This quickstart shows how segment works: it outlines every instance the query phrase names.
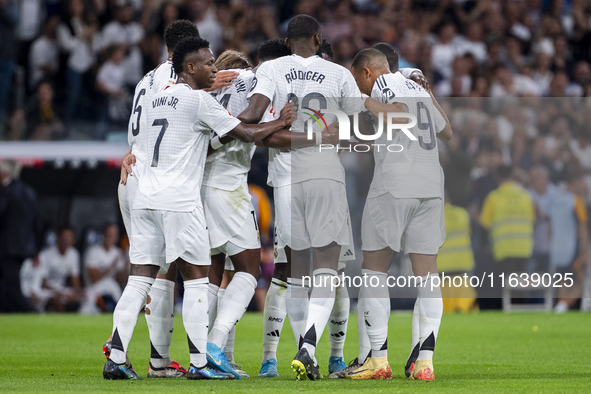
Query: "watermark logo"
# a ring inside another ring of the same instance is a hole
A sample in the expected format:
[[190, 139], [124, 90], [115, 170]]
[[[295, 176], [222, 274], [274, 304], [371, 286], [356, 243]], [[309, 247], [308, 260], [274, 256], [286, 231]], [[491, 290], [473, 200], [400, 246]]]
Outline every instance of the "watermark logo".
[[[316, 122], [320, 127], [321, 131], [327, 130], [328, 128], [326, 121], [320, 112], [314, 110], [306, 107], [302, 109], [305, 110], [312, 112], [313, 113], [305, 112], [303, 113], [311, 117], [311, 119], [315, 120]], [[312, 131], [311, 122], [308, 122], [308, 139], [311, 139], [311, 135]]]
[[[418, 141], [417, 137], [409, 130], [417, 125], [417, 119], [414, 114], [402, 112], [397, 112], [379, 113], [378, 120], [378, 126], [374, 134], [362, 134], [359, 129], [359, 113], [354, 113], [352, 121], [354, 127], [351, 128], [351, 122], [349, 116], [342, 111], [335, 109], [322, 109], [322, 113], [309, 108], [303, 108], [310, 112], [303, 112], [311, 118], [305, 122], [306, 126], [307, 139], [312, 140], [315, 138], [313, 129], [314, 121], [320, 126], [321, 131], [328, 130], [328, 125], [323, 115], [330, 114], [336, 116], [339, 127], [339, 140], [348, 142], [351, 138], [351, 129], [356, 139], [360, 141], [376, 141], [382, 138], [385, 132], [387, 141], [392, 141], [394, 138], [394, 132], [399, 131], [412, 141]], [[338, 145], [326, 144], [319, 144], [319, 151], [335, 149], [362, 152], [369, 152], [372, 148], [378, 151], [382, 148], [390, 152], [402, 152], [403, 146], [399, 144], [365, 144], [361, 143], [344, 148]]]

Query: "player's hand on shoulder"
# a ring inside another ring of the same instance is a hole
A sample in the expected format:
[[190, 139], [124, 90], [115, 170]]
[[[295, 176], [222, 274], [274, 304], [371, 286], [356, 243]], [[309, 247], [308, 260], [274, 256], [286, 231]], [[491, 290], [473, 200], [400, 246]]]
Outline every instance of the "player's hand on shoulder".
[[322, 132], [322, 143], [325, 144], [329, 144], [334, 145], [339, 143], [339, 123], [337, 122], [333, 122], [335, 123], [330, 124], [327, 129]]
[[239, 76], [239, 73], [234, 71], [219, 71], [216, 75], [215, 81], [211, 87], [203, 90], [208, 91], [213, 91], [218, 89], [222, 87], [231, 86], [233, 81]]
[[409, 79], [410, 79], [419, 85], [423, 88], [428, 92], [430, 92], [430, 87], [429, 83], [424, 75], [421, 71], [417, 70], [413, 71], [409, 77]]
[[297, 105], [296, 107], [294, 103], [288, 102], [283, 108], [280, 112], [280, 115], [278, 120], [283, 121], [285, 125], [284, 127], [289, 127], [297, 118]]

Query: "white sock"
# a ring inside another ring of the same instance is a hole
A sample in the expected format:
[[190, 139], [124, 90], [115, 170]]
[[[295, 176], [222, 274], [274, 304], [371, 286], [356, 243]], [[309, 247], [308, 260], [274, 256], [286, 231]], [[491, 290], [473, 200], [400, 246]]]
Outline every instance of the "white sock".
[[[232, 349], [231, 353], [227, 348], [225, 354], [229, 361], [233, 358], [233, 344], [235, 333], [235, 329], [236, 325], [234, 325], [228, 334], [221, 348], [226, 348], [228, 342], [231, 342]], [[220, 302], [219, 302], [225, 293], [226, 289], [219, 289], [217, 293], [216, 311], [213, 320], [210, 315], [211, 327], [212, 328], [217, 317], [217, 313], [220, 307]]]
[[308, 311], [308, 317], [306, 323], [303, 346], [308, 352], [311, 357], [315, 360], [315, 353], [316, 347], [325, 329], [335, 302], [335, 290], [331, 285], [333, 278], [337, 276], [337, 271], [330, 269], [318, 269], [313, 271], [314, 281], [314, 286], [310, 295]]
[[309, 300], [308, 298], [309, 284], [307, 283], [303, 284], [301, 278], [288, 278], [288, 287], [286, 293], [286, 310], [295, 339], [297, 349], [299, 350], [302, 342], [308, 313]]
[[366, 323], [367, 334], [370, 340], [372, 357], [378, 358], [381, 357], [387, 357], [387, 348], [388, 324], [391, 306], [387, 284], [387, 273], [379, 272], [365, 269], [361, 271], [368, 277], [368, 283], [374, 283], [378, 286], [365, 286], [360, 289], [360, 295], [364, 300], [363, 304], [364, 308], [363, 312]]
[[358, 362], [361, 364], [365, 363], [366, 358], [367, 358], [371, 350], [371, 343], [367, 334], [367, 330], [366, 323], [364, 315], [365, 305], [365, 300], [360, 292], [358, 299], [358, 322], [359, 349]]
[[154, 368], [165, 368], [171, 363], [170, 350], [170, 345], [172, 341], [172, 335], [174, 324], [174, 292], [175, 282], [164, 279], [157, 278], [151, 288], [147, 298], [145, 316], [149, 331], [151, 347], [151, 363]]
[[336, 289], [335, 296], [335, 301], [329, 320], [328, 327], [330, 343], [330, 357], [343, 357], [343, 350], [345, 342], [348, 324], [348, 320], [350, 309], [350, 301], [348, 291], [346, 286], [343, 284]]
[[218, 304], [218, 313], [214, 325], [209, 334], [208, 342], [213, 343], [219, 347], [222, 348], [232, 327], [239, 321], [249, 304], [254, 294], [257, 283], [256, 279], [252, 275], [245, 272], [236, 272], [223, 295]]
[[228, 334], [227, 338], [223, 346], [227, 350], [224, 352], [229, 362], [233, 362], [234, 360], [234, 356], [233, 358], [235, 340], [236, 328], [237, 324], [234, 324], [234, 325]]
[[277, 358], [276, 353], [285, 318], [287, 313], [286, 308], [286, 299], [287, 283], [278, 279], [273, 278], [266, 296], [264, 311], [263, 336], [263, 346], [264, 350], [262, 363], [270, 359]]
[[137, 317], [144, 304], [151, 287], [154, 282], [154, 278], [139, 276], [129, 276], [127, 284], [118, 302], [113, 314], [113, 329], [112, 348], [110, 358], [115, 364], [123, 364], [126, 360], [126, 352], [134, 330], [137, 321]]
[[190, 364], [196, 367], [200, 368], [206, 365], [207, 337], [208, 307], [208, 278], [201, 278], [184, 282], [183, 319], [184, 326], [187, 333], [190, 355]]
[[443, 310], [443, 305], [439, 281], [433, 283], [432, 278], [439, 275], [435, 273], [422, 277], [421, 284], [418, 290], [419, 316], [420, 341], [421, 345], [419, 355], [417, 360], [428, 359], [432, 359], [435, 345], [442, 316]]
[[419, 315], [419, 305], [420, 303], [418, 296], [413, 309], [412, 326], [411, 352], [409, 358], [413, 357], [413, 355], [415, 359], [419, 356], [418, 355], [420, 348], [420, 338]]
[[218, 286], [209, 282], [208, 287], [208, 308], [209, 312], [208, 327], [208, 335], [211, 330], [217, 316], [218, 304], [218, 300], [220, 296], [220, 291], [223, 294], [224, 289], [220, 290]]

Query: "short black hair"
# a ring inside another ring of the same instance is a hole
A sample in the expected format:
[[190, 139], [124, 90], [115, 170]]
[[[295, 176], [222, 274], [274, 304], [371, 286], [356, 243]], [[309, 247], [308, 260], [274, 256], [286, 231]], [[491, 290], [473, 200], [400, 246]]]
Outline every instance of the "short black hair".
[[396, 72], [399, 68], [399, 56], [397, 52], [393, 46], [389, 44], [384, 42], [380, 42], [372, 46], [372, 48], [376, 49], [383, 53], [386, 57], [388, 61], [389, 67], [391, 72]]
[[275, 59], [280, 57], [292, 55], [289, 49], [286, 45], [284, 40], [278, 39], [264, 41], [258, 50], [258, 54], [259, 62], [262, 62]]
[[334, 54], [333, 48], [331, 43], [330, 43], [325, 39], [323, 39], [319, 51], [319, 55], [322, 56], [322, 54], [326, 54], [332, 61]]
[[503, 181], [509, 180], [512, 177], [513, 173], [513, 167], [510, 165], [501, 165], [497, 170], [500, 180]]
[[182, 40], [177, 44], [173, 53], [173, 60], [172, 58], [174, 72], [178, 75], [183, 71], [183, 66], [185, 59], [188, 54], [196, 52], [204, 48], [209, 48], [209, 41], [199, 37], [190, 37]]
[[104, 223], [103, 223], [101, 227], [101, 233], [104, 234], [107, 230], [108, 228], [112, 226], [116, 226], [119, 230], [119, 226], [114, 222], [108, 221]]
[[387, 59], [383, 53], [376, 49], [371, 48], [367, 48], [358, 52], [352, 62], [351, 68], [364, 67], [369, 65], [373, 65], [377, 62], [382, 62], [387, 65]]
[[290, 40], [309, 39], [313, 37], [317, 33], [321, 31], [321, 27], [316, 19], [308, 15], [304, 14], [300, 14], [292, 18], [288, 25], [287, 32], [287, 38]]
[[195, 24], [188, 20], [177, 20], [167, 26], [164, 32], [164, 38], [165, 44], [169, 51], [174, 52], [175, 47], [179, 42], [185, 38], [192, 37], [200, 37], [199, 32]]
[[59, 226], [58, 226], [56, 230], [56, 236], [58, 237], [62, 235], [65, 231], [70, 231], [75, 232], [75, 231], [72, 225], [68, 224], [63, 224]]

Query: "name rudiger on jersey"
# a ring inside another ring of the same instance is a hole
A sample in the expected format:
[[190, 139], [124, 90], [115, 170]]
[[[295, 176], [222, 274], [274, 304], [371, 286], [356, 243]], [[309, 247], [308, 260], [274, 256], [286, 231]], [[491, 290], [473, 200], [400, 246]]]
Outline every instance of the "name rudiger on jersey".
[[321, 84], [326, 77], [325, 75], [319, 72], [309, 71], [296, 70], [295, 68], [291, 68], [289, 73], [285, 74], [285, 78], [288, 84], [296, 80], [303, 80], [316, 82]]

